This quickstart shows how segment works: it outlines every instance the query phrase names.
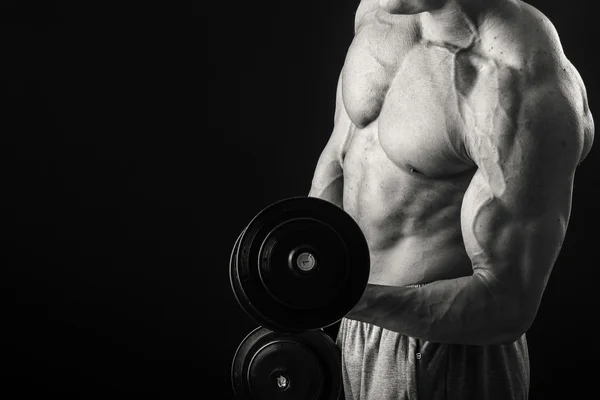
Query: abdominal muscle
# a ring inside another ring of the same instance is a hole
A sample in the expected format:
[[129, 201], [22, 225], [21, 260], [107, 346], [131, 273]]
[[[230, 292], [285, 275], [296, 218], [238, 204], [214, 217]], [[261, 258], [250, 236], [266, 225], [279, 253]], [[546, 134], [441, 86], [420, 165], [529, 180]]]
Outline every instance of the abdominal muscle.
[[343, 161], [344, 181], [343, 208], [360, 226], [367, 240], [371, 254], [371, 271], [369, 283], [394, 286], [404, 286], [460, 277], [472, 274], [471, 263], [465, 251], [461, 233], [460, 214], [462, 199], [472, 174], [452, 178], [432, 179], [410, 171], [406, 166], [395, 165], [387, 156], [379, 144], [377, 121], [362, 129], [355, 128]]

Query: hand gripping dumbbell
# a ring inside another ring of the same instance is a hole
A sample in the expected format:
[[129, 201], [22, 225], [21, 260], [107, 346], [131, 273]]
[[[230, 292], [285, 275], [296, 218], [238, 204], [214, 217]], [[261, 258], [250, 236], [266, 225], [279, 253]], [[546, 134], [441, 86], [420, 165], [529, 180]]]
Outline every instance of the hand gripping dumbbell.
[[231, 371], [232, 384], [236, 398], [242, 400], [338, 400], [343, 392], [341, 374], [341, 355], [334, 341], [321, 329], [339, 321], [354, 307], [362, 295], [368, 282], [370, 267], [369, 251], [365, 237], [353, 218], [337, 206], [322, 199], [307, 197], [296, 197], [277, 202], [264, 209], [248, 224], [236, 241], [230, 259], [230, 278], [232, 290], [241, 308], [260, 325], [243, 340], [235, 354]]

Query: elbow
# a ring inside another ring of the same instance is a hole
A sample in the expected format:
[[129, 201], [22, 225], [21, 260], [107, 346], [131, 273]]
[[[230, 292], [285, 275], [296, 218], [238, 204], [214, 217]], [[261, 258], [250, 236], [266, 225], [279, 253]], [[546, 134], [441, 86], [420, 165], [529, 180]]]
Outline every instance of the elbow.
[[530, 325], [522, 322], [502, 320], [502, 322], [498, 322], [493, 330], [486, 336], [484, 340], [474, 344], [486, 346], [497, 345], [509, 345], [519, 340], [527, 331]]
[[524, 325], [520, 325], [516, 327], [513, 326], [496, 331], [499, 333], [492, 336], [491, 340], [485, 344], [492, 345], [508, 345], [513, 343], [517, 341], [526, 333], [530, 326]]
[[491, 335], [489, 343], [485, 344], [494, 345], [506, 345], [514, 343], [518, 340], [528, 331], [532, 324], [535, 317], [535, 313], [525, 312], [526, 308], [514, 303], [513, 301], [511, 306], [499, 306], [496, 311], [496, 327], [495, 334]]
[[480, 276], [479, 282], [483, 283], [486, 294], [483, 308], [485, 312], [489, 328], [482, 345], [505, 345], [514, 343], [522, 337], [530, 328], [536, 316], [540, 298], [531, 295], [532, 290], [525, 290], [517, 289], [518, 285], [512, 285], [510, 289], [502, 288], [498, 286], [492, 287], [486, 283], [489, 281]]

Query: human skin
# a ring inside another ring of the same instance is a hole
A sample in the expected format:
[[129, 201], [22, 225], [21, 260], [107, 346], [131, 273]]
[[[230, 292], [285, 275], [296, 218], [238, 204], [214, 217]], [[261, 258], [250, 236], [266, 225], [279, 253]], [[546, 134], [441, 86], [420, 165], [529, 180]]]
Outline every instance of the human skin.
[[317, 163], [309, 196], [323, 198], [341, 207], [355, 219], [365, 235], [371, 254], [371, 278], [362, 298], [346, 318], [367, 322], [410, 337], [442, 343], [484, 345], [514, 342], [526, 332], [534, 320], [569, 223], [575, 170], [590, 151], [595, 130], [583, 80], [564, 54], [556, 29], [540, 11], [519, 0], [450, 0], [446, 1], [362, 0], [356, 15], [356, 31], [339, 78], [333, 131]]

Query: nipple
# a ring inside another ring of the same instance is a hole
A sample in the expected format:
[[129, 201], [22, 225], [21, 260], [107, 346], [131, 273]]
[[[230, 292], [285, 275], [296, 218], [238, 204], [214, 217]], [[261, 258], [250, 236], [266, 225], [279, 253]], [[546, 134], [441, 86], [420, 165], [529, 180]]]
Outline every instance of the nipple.
[[410, 172], [416, 174], [420, 174], [420, 173], [416, 168], [415, 169], [412, 165], [408, 164], [406, 165]]

